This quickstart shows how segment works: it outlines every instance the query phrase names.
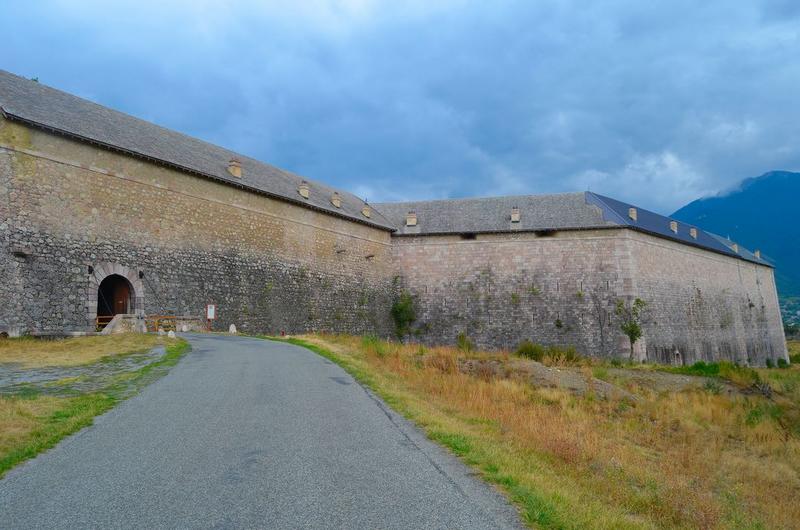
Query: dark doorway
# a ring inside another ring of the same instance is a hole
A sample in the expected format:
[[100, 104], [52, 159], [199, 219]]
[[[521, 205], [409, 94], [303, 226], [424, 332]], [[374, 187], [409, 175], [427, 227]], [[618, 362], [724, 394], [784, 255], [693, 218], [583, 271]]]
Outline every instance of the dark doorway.
[[110, 275], [103, 280], [98, 288], [98, 298], [97, 315], [99, 320], [102, 317], [112, 317], [118, 314], [127, 314], [133, 311], [133, 289], [129, 281], [125, 278], [119, 275]]

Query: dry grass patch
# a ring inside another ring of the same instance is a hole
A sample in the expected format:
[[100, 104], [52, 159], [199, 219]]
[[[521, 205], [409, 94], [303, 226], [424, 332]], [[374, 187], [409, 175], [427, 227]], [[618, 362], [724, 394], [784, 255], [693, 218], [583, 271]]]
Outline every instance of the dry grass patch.
[[788, 352], [792, 363], [796, 363], [800, 364], [800, 340], [793, 341], [788, 341], [787, 344]]
[[0, 363], [17, 363], [27, 368], [33, 368], [49, 366], [70, 366], [93, 363], [108, 355], [123, 355], [147, 350], [164, 342], [163, 337], [133, 333], [103, 336], [76, 337], [54, 340], [47, 340], [27, 337], [0, 339]]
[[[800, 505], [793, 501], [800, 496], [800, 434], [787, 429], [786, 418], [799, 408], [793, 396], [781, 395], [781, 404], [758, 395], [729, 395], [701, 389], [657, 393], [645, 387], [636, 389], [637, 402], [617, 399], [599, 400], [590, 393], [583, 398], [561, 389], [533, 387], [527, 380], [479, 374], [470, 376], [457, 370], [457, 359], [465, 353], [454, 348], [425, 348], [354, 337], [317, 335], [301, 338], [323, 354], [330, 356], [439, 441], [481, 472], [486, 479], [499, 485], [519, 505], [528, 524], [554, 528], [728, 528], [793, 527], [800, 518]], [[502, 361], [506, 354], [469, 353]], [[775, 369], [764, 375], [765, 379], [779, 372], [789, 375], [792, 371]]]
[[[4, 362], [18, 362], [35, 367], [58, 365], [91, 363], [113, 354], [131, 354], [146, 350], [160, 343], [168, 344], [164, 355], [141, 367], [114, 375], [99, 390], [86, 393], [73, 389], [65, 395], [46, 395], [32, 387], [16, 395], [0, 397], [0, 476], [16, 465], [53, 446], [66, 436], [92, 424], [93, 418], [111, 408], [118, 402], [161, 375], [178, 361], [190, 346], [183, 339], [164, 341], [161, 337], [131, 334], [106, 337], [87, 337], [68, 339], [61, 341], [41, 341], [34, 339], [11, 339], [0, 342], [0, 358]], [[65, 378], [59, 383], [68, 383], [71, 378]]]

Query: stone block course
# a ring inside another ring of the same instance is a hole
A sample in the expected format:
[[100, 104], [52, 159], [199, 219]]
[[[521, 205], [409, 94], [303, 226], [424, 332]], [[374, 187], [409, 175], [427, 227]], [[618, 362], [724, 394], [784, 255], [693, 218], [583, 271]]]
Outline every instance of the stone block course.
[[329, 331], [390, 336], [394, 328], [389, 311], [401, 287], [414, 295], [418, 316], [413, 339], [432, 344], [452, 344], [464, 332], [480, 347], [512, 349], [525, 338], [545, 344], [573, 345], [587, 356], [629, 356], [627, 339], [620, 333], [615, 302], [640, 298], [648, 304], [643, 336], [634, 353], [636, 359], [679, 364], [721, 359], [753, 364], [787, 357], [772, 268], [618, 226], [539, 233], [528, 231], [473, 235], [391, 235], [388, 231], [254, 193], [0, 119], [0, 331], [12, 333], [94, 330], [99, 283], [111, 273], [127, 278], [134, 290], [134, 309], [149, 315], [202, 316], [207, 303], [217, 304], [216, 330], [227, 330], [232, 323], [243, 333]]
[[[217, 303], [219, 319], [214, 326], [225, 330], [232, 323], [245, 332], [300, 332], [314, 330], [389, 334], [392, 328], [389, 313], [393, 295], [388, 232], [229, 187], [39, 131], [22, 132], [23, 126], [0, 121], [0, 138], [25, 137], [24, 153], [8, 146], [0, 151], [0, 172], [4, 189], [13, 190], [2, 197], [4, 224], [0, 269], [10, 281], [0, 286], [0, 300], [6, 302], [0, 313], [0, 325], [14, 332], [69, 331], [93, 330], [97, 304], [97, 284], [110, 274], [118, 274], [129, 279], [146, 314], [202, 315], [206, 303]], [[16, 259], [7, 250], [15, 244], [32, 246], [32, 256]], [[24, 303], [13, 308], [8, 304], [24, 292]]]

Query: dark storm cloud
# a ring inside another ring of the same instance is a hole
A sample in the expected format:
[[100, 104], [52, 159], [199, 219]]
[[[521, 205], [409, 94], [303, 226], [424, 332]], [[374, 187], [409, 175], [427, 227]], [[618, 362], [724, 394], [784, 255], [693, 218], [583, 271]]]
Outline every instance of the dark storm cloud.
[[14, 4], [8, 12], [1, 67], [100, 102], [378, 200], [592, 190], [630, 200], [666, 213], [697, 196], [726, 189], [741, 179], [773, 169], [800, 169], [800, 90], [800, 12], [795, 1], [727, 2], [533, 2], [476, 3], [460, 1], [404, 4], [361, 1], [318, 1], [287, 7], [249, 3], [190, 2], [171, 4], [133, 2], [112, 8], [106, 2]]

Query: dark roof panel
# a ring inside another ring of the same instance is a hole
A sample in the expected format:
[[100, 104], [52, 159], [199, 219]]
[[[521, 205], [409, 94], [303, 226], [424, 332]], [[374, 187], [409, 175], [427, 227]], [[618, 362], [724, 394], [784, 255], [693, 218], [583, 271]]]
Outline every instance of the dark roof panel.
[[[291, 202], [389, 230], [391, 226], [381, 213], [374, 211], [368, 219], [361, 212], [365, 202], [354, 195], [302, 177], [237, 153], [88, 101], [69, 94], [0, 70], [0, 107], [7, 117], [146, 158], [247, 189], [287, 200]], [[244, 178], [235, 178], [228, 173], [227, 168], [231, 159], [240, 160]], [[302, 180], [308, 180], [311, 189], [309, 199], [302, 199], [297, 190]], [[338, 191], [341, 198], [341, 208], [336, 208], [330, 201], [333, 191]]]
[[[405, 235], [536, 231], [625, 227], [760, 264], [772, 265], [741, 247], [734, 251], [734, 243], [690, 225], [677, 221], [677, 233], [670, 229], [671, 219], [637, 207], [637, 220], [630, 219], [628, 213], [632, 205], [590, 192], [543, 195], [424, 201], [374, 204], [370, 219], [361, 214], [364, 202], [352, 194], [334, 189], [322, 183], [309, 181], [310, 197], [304, 200], [298, 192], [298, 186], [307, 179], [234, 152], [159, 126], [0, 70], [0, 110], [9, 118], [67, 135], [270, 196]], [[226, 169], [232, 159], [240, 161], [244, 175], [241, 179], [231, 176]], [[411, 210], [417, 214], [418, 225], [406, 227], [406, 216]], [[335, 190], [340, 196], [341, 208], [336, 208], [330, 201]], [[511, 222], [513, 208], [519, 208], [520, 222]], [[691, 228], [697, 228], [697, 238], [690, 236]]]
[[[696, 227], [626, 203], [590, 192], [558, 194], [385, 203], [374, 204], [397, 228], [396, 235], [422, 235], [587, 229], [616, 227], [632, 229], [704, 249], [764, 265], [772, 266], [768, 261], [739, 246], [738, 253], [733, 247], [734, 243]], [[417, 222], [416, 226], [406, 226], [406, 216], [410, 211], [416, 214]], [[520, 220], [516, 223], [510, 222], [513, 207], [519, 208]], [[629, 217], [629, 208], [637, 208], [636, 221]], [[670, 222], [676, 222], [677, 233], [672, 231]], [[697, 238], [691, 235], [691, 228], [697, 229]]]
[[[529, 231], [542, 230], [588, 228], [613, 226], [615, 223], [604, 218], [602, 208], [587, 202], [583, 192], [561, 194], [459, 199], [374, 204], [394, 225], [400, 234], [442, 234], [482, 232]], [[419, 221], [416, 227], [406, 227], [406, 214], [414, 210]], [[513, 207], [519, 208], [520, 220], [516, 224], [510, 220]]]

